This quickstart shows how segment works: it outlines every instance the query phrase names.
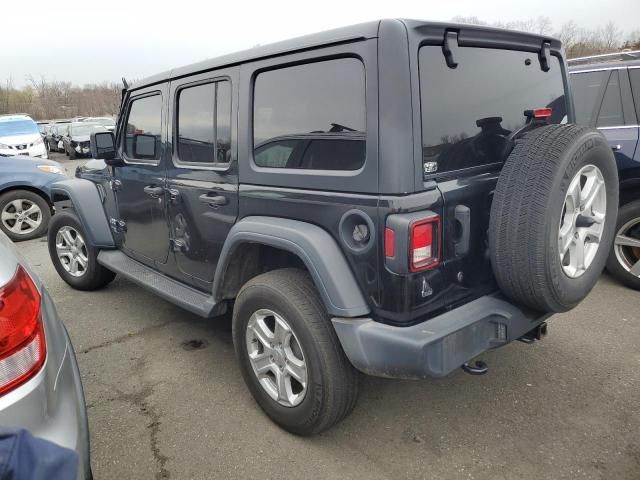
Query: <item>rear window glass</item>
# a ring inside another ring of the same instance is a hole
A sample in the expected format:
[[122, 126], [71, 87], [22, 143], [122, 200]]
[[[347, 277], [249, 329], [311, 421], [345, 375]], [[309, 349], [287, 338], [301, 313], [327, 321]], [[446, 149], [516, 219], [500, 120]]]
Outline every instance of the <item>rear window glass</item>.
[[360, 60], [353, 58], [341, 58], [332, 60], [288, 67], [261, 73], [256, 78], [254, 93], [254, 161], [259, 167], [329, 170], [358, 170], [365, 162], [365, 77], [364, 66]]
[[478, 48], [460, 48], [456, 50], [457, 69], [448, 68], [440, 46], [423, 46], [419, 52], [419, 61], [423, 149], [424, 162], [434, 162], [430, 167], [432, 171], [443, 172], [485, 165], [503, 161], [506, 138], [512, 131], [524, 125], [526, 118], [523, 111], [543, 107], [551, 107], [553, 111], [550, 123], [560, 123], [566, 120], [566, 102], [559, 58], [552, 56], [548, 73], [541, 70], [537, 54], [519, 51]]

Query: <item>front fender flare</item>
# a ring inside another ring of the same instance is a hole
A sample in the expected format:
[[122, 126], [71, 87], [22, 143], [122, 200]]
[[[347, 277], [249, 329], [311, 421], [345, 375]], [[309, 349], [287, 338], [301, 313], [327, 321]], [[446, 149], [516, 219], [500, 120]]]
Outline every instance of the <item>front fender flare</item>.
[[330, 315], [346, 317], [354, 317], [368, 314], [370, 310], [363, 296], [355, 278], [342, 252], [333, 238], [322, 228], [305, 222], [274, 217], [251, 216], [243, 219], [233, 226], [224, 244], [216, 270], [213, 288], [214, 298], [220, 299], [226, 271], [235, 249], [243, 243], [258, 243], [286, 250], [296, 255], [302, 260], [310, 274]]
[[56, 197], [67, 197], [71, 202], [85, 231], [85, 234], [93, 246], [104, 248], [115, 248], [115, 244], [96, 184], [87, 180], [75, 178], [56, 182], [51, 185], [52, 199], [56, 203]]

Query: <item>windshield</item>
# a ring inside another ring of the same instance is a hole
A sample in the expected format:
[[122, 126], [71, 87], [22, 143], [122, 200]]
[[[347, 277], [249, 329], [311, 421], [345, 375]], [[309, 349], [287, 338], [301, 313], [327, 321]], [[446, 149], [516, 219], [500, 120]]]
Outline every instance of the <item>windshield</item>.
[[456, 48], [456, 68], [448, 68], [441, 46], [423, 46], [419, 52], [419, 64], [422, 118], [423, 162], [430, 162], [430, 170], [438, 173], [501, 162], [505, 160], [504, 153], [509, 151], [506, 147], [506, 137], [512, 132], [525, 124], [524, 111], [542, 107], [550, 107], [554, 110], [549, 123], [566, 122], [566, 111], [563, 77], [558, 57], [552, 56], [549, 71], [543, 72], [537, 54], [520, 51], [482, 48]]
[[101, 125], [91, 124], [87, 124], [83, 125], [75, 125], [71, 126], [71, 135], [77, 136], [84, 135], [89, 135], [94, 132], [102, 132], [107, 130]]
[[26, 135], [35, 133], [39, 133], [36, 123], [31, 120], [12, 120], [8, 121], [0, 121], [0, 136]]

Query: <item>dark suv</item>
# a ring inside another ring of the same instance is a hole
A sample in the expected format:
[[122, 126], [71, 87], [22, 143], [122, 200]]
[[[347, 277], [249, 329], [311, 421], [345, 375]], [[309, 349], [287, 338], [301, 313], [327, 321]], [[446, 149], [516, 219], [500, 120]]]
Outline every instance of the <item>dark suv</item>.
[[607, 270], [614, 276], [627, 286], [640, 290], [640, 148], [638, 147], [640, 130], [640, 51], [630, 51], [618, 53], [592, 56], [569, 60], [572, 87], [576, 112], [576, 123], [597, 127], [609, 141], [618, 165], [620, 181], [620, 207], [616, 237], [607, 265]]
[[598, 130], [572, 125], [573, 110], [560, 43], [552, 38], [480, 27], [401, 20], [384, 20], [309, 36], [179, 68], [125, 87], [116, 133], [92, 133], [92, 162], [73, 179], [54, 186], [56, 212], [49, 233], [49, 252], [59, 274], [70, 286], [85, 290], [101, 288], [119, 274], [198, 315], [213, 318], [231, 309], [234, 345], [246, 383], [259, 404], [274, 421], [295, 434], [314, 434], [343, 419], [356, 404], [359, 371], [372, 375], [413, 379], [444, 376], [461, 367], [472, 375], [486, 373], [487, 365], [473, 359], [487, 350], [520, 339], [529, 343], [545, 334], [548, 316], [575, 307], [597, 282], [612, 242], [618, 203], [618, 179], [612, 151]]

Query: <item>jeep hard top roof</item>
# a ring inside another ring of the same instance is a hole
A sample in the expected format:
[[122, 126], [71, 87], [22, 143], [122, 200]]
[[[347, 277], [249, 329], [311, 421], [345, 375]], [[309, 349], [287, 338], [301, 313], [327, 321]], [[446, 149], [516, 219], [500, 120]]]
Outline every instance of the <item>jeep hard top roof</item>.
[[247, 62], [327, 45], [337, 44], [378, 37], [383, 24], [405, 29], [410, 38], [430, 44], [441, 44], [446, 31], [458, 32], [460, 46], [503, 48], [513, 48], [532, 52], [539, 51], [543, 42], [549, 42], [552, 51], [559, 51], [561, 45], [559, 40], [542, 35], [474, 25], [436, 22], [406, 19], [383, 19], [325, 31], [270, 44], [206, 60], [160, 73], [146, 78], [132, 84], [128, 89], [133, 90], [176, 78], [183, 77], [218, 68], [231, 66]]

